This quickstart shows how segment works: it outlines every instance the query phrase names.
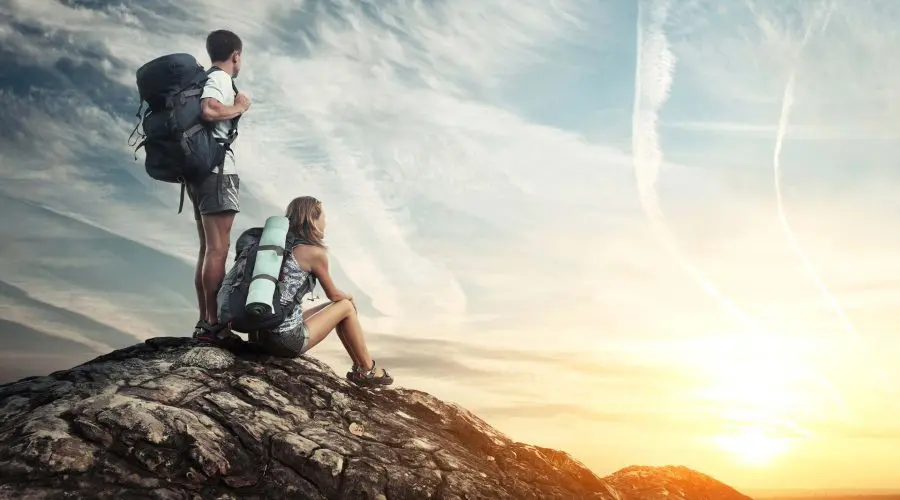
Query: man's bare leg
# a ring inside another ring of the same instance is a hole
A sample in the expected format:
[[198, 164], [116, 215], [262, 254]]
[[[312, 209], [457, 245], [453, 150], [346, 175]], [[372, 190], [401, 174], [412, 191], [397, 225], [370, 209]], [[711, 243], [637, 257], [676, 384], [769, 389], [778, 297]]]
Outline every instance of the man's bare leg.
[[201, 221], [197, 220], [196, 222], [200, 244], [199, 248], [197, 264], [195, 269], [194, 282], [195, 289], [198, 301], [199, 311], [199, 320], [203, 321], [207, 319], [206, 308], [206, 302], [203, 285], [202, 274], [206, 249], [205, 235]]
[[202, 282], [204, 294], [206, 311], [206, 321], [215, 326], [218, 322], [218, 314], [216, 296], [225, 275], [225, 267], [230, 244], [230, 233], [236, 212], [229, 211], [219, 213], [202, 215], [201, 219], [205, 237], [205, 252], [202, 273]]

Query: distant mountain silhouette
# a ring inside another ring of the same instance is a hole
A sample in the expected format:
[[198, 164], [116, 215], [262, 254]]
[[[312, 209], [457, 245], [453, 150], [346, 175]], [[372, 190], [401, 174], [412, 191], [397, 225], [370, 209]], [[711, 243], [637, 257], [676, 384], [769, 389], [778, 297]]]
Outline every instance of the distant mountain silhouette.
[[794, 491], [777, 493], [769, 491], [758, 492], [754, 497], [757, 500], [900, 500], [900, 493], [868, 492], [825, 491], [814, 491], [800, 492]]

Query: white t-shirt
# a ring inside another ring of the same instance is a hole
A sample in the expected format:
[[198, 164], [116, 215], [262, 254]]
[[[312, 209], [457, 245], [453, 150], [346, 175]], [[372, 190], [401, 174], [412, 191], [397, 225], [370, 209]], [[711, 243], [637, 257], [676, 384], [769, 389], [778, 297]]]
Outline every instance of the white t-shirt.
[[[235, 93], [233, 88], [231, 76], [225, 71], [215, 71], [209, 74], [209, 78], [204, 87], [201, 99], [208, 98], [214, 98], [226, 106], [230, 106], [234, 105]], [[216, 122], [213, 131], [214, 138], [227, 139], [231, 128], [232, 120], [222, 120]], [[236, 165], [233, 151], [228, 151], [226, 157], [223, 167], [223, 174], [236, 174]]]

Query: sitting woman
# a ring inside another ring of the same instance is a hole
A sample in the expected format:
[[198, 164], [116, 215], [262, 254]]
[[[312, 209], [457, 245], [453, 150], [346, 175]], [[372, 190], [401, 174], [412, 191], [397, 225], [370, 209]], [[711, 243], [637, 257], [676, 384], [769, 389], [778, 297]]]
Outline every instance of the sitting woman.
[[292, 200], [288, 206], [285, 214], [289, 221], [289, 230], [297, 239], [292, 251], [286, 256], [282, 268], [284, 286], [281, 292], [280, 303], [284, 306], [297, 302], [314, 288], [318, 279], [330, 302], [304, 311], [298, 306], [275, 330], [258, 332], [254, 339], [273, 355], [284, 357], [297, 357], [322, 341], [332, 330], [336, 330], [338, 336], [353, 362], [353, 369], [346, 374], [349, 380], [360, 385], [390, 385], [394, 379], [383, 369], [375, 366], [375, 362], [369, 355], [353, 298], [336, 287], [329, 273], [328, 258], [323, 240], [326, 223], [325, 214], [320, 201], [312, 197], [304, 196]]

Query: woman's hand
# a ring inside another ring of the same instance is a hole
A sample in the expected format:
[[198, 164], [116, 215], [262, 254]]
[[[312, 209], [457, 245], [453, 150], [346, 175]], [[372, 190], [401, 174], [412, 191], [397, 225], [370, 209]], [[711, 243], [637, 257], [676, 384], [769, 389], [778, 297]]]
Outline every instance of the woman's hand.
[[351, 295], [347, 294], [342, 291], [337, 291], [333, 297], [328, 298], [334, 302], [337, 302], [342, 300], [346, 300], [350, 301], [356, 311], [356, 307], [354, 299]]

